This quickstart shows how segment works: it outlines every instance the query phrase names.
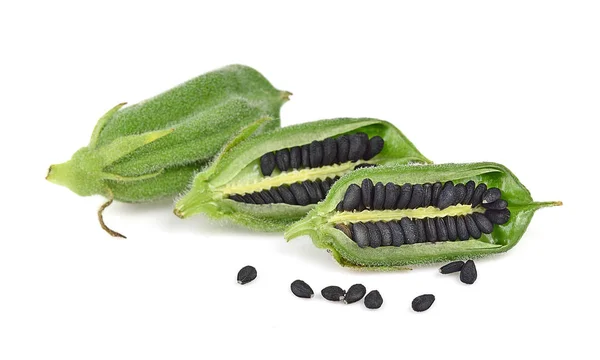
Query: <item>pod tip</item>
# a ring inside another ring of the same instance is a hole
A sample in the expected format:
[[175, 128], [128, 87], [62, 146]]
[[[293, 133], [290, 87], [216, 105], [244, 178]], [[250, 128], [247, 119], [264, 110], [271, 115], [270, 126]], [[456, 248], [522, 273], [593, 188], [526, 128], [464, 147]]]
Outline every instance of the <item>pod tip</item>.
[[184, 217], [183, 213], [178, 209], [176, 207], [173, 211], [174, 214], [178, 217], [182, 219], [184, 218]]
[[294, 94], [288, 91], [281, 91], [280, 95], [282, 100], [287, 101], [291, 100], [290, 99], [290, 96]]

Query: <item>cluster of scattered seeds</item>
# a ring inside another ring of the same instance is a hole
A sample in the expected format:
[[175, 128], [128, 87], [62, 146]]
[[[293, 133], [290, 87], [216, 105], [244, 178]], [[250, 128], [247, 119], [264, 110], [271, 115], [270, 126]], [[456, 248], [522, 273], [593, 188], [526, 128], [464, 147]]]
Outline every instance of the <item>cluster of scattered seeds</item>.
[[[333, 285], [325, 287], [321, 290], [321, 294], [324, 299], [331, 301], [342, 301], [346, 304], [351, 304], [359, 301], [364, 298], [364, 303], [367, 308], [374, 309], [381, 307], [383, 299], [378, 291], [374, 290], [365, 296], [366, 292], [366, 287], [361, 284], [354, 284], [346, 291], [340, 287]], [[291, 285], [291, 290], [294, 295], [301, 298], [313, 298], [314, 293], [311, 287], [302, 280], [295, 280]]]
[[445, 265], [440, 268], [440, 272], [443, 274], [448, 274], [458, 272], [460, 271], [460, 279], [462, 283], [468, 284], [472, 284], [476, 281], [477, 277], [477, 272], [475, 264], [472, 259], [466, 262], [460, 261], [455, 261]]
[[[354, 284], [346, 291], [340, 287], [335, 285], [327, 286], [321, 290], [321, 294], [324, 299], [331, 301], [342, 301], [346, 304], [351, 304], [359, 301], [364, 298], [364, 304], [367, 309], [377, 309], [381, 307], [383, 303], [383, 299], [378, 290], [373, 290], [366, 294], [366, 287], [361, 284]], [[460, 271], [460, 280], [464, 283], [469, 284], [473, 284], [477, 278], [477, 271], [474, 263], [471, 259], [466, 262], [460, 261], [456, 261], [446, 264], [439, 269], [442, 274], [448, 274]], [[314, 292], [310, 286], [305, 282], [301, 280], [294, 280], [290, 286], [291, 290], [294, 295], [301, 298], [310, 298], [314, 297]], [[416, 297], [412, 302], [412, 307], [414, 311], [419, 312], [425, 311], [429, 309], [435, 300], [435, 296], [431, 294], [426, 294]], [[253, 281], [257, 276], [257, 270], [252, 266], [248, 265], [240, 269], [237, 275], [237, 282], [243, 285]]]
[[486, 184], [480, 184], [476, 187], [473, 181], [455, 185], [450, 180], [443, 185], [439, 182], [432, 184], [405, 184], [401, 186], [391, 183], [384, 185], [380, 182], [374, 185], [370, 179], [365, 179], [360, 187], [355, 184], [349, 186], [342, 201], [337, 206], [338, 211], [390, 210], [413, 209], [428, 207], [436, 207], [440, 210], [456, 205], [470, 205], [477, 210], [467, 215], [417, 218], [402, 217], [399, 221], [385, 221], [345, 223], [335, 224], [336, 228], [344, 233], [360, 247], [398, 246], [426, 242], [465, 240], [472, 238], [478, 239], [484, 234], [490, 234], [493, 230], [494, 224], [503, 225], [510, 219], [510, 212], [507, 208], [507, 202], [501, 198], [501, 191], [497, 188], [487, 188]]
[[322, 141], [314, 141], [309, 144], [282, 149], [264, 154], [260, 159], [260, 163], [261, 171], [264, 176], [270, 176], [276, 168], [283, 172], [294, 169], [307, 168], [316, 168], [336, 164], [344, 163], [350, 161], [355, 162], [359, 160], [369, 160], [379, 153], [383, 149], [384, 141], [381, 137], [375, 136], [370, 139], [367, 134], [363, 133], [355, 133], [357, 134], [345, 135], [335, 138], [327, 138]]
[[258, 192], [248, 193], [243, 195], [237, 194], [233, 194], [228, 197], [235, 201], [253, 204], [263, 204], [282, 203], [292, 205], [302, 205], [315, 204], [324, 199], [331, 187], [340, 177], [337, 176], [333, 178], [327, 178], [323, 180], [318, 179], [314, 181], [307, 180], [300, 183], [294, 183], [290, 185], [285, 184], [280, 186]]

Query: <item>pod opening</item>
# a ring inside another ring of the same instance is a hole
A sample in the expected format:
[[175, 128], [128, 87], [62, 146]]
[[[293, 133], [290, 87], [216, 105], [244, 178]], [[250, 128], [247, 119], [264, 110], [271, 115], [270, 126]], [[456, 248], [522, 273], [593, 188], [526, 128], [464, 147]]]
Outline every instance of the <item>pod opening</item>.
[[450, 181], [443, 184], [439, 182], [434, 183], [416, 184], [373, 183], [370, 179], [363, 179], [361, 186], [354, 184], [350, 185], [329, 221], [333, 226], [355, 242], [360, 247], [398, 246], [429, 242], [481, 239], [482, 234], [491, 234], [495, 226], [506, 224], [511, 219], [507, 201], [503, 199], [501, 191], [497, 188], [488, 188], [483, 182], [476, 186], [474, 181], [455, 184]]

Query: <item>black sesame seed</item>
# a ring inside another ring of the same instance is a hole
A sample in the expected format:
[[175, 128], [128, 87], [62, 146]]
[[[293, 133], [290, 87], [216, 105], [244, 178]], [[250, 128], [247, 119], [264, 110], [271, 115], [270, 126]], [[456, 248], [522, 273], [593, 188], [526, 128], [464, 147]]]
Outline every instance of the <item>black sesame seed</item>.
[[362, 180], [361, 189], [363, 204], [363, 206], [367, 209], [371, 209], [373, 205], [373, 201], [374, 187], [373, 182], [369, 178]]
[[468, 260], [464, 265], [461, 270], [460, 275], [460, 281], [466, 284], [472, 284], [476, 281], [477, 277], [477, 272], [475, 264], [472, 260]]
[[425, 294], [417, 297], [413, 299], [412, 304], [412, 309], [417, 312], [422, 312], [427, 310], [431, 307], [435, 300], [435, 296], [431, 294]]
[[305, 168], [310, 168], [310, 145], [308, 144], [306, 144], [301, 146], [301, 153], [302, 167]]
[[383, 299], [380, 293], [376, 290], [372, 290], [372, 291], [368, 293], [364, 299], [364, 303], [367, 308], [372, 309], [377, 309], [381, 307], [383, 303]]
[[265, 204], [265, 202], [258, 192], [254, 192], [250, 194], [252, 198], [253, 199], [255, 204], [261, 204], [259, 205]]
[[323, 142], [323, 156], [322, 165], [325, 166], [333, 164], [337, 161], [337, 145], [336, 141], [332, 138], [326, 138]]
[[302, 184], [305, 188], [308, 194], [310, 201], [311, 204], [315, 204], [319, 202], [319, 201], [323, 199], [319, 196], [315, 187], [315, 183], [309, 180], [306, 180], [302, 182]]
[[437, 235], [437, 240], [440, 241], [447, 241], [448, 239], [448, 231], [444, 221], [442, 217], [436, 217], [435, 220], [435, 224]]
[[464, 184], [460, 183], [455, 185], [454, 192], [455, 192], [453, 205], [455, 205], [460, 204], [463, 200], [466, 194], [466, 188]]
[[243, 285], [248, 283], [254, 280], [257, 276], [257, 272], [255, 268], [253, 266], [247, 265], [240, 269], [237, 275], [237, 280], [238, 284], [242, 284]]
[[397, 205], [397, 209], [406, 209], [411, 199], [412, 192], [412, 188], [411, 184], [407, 183], [405, 183], [405, 184], [401, 186], [400, 193], [400, 194]]
[[297, 205], [298, 203], [294, 195], [291, 191], [289, 186], [285, 185], [281, 185], [283, 186], [278, 187], [279, 194], [280, 194], [284, 202], [284, 203], [292, 205]]
[[310, 198], [306, 189], [302, 184], [298, 183], [292, 183], [290, 186], [290, 190], [296, 200], [298, 204], [298, 205], [303, 206], [310, 204]]
[[483, 193], [487, 191], [487, 185], [483, 183], [480, 183], [475, 189], [473, 195], [471, 199], [471, 203], [472, 207], [475, 207], [481, 204], [482, 200], [482, 197]]
[[392, 245], [398, 247], [396, 246], [400, 246], [404, 243], [405, 239], [404, 234], [402, 228], [398, 222], [396, 221], [389, 221], [388, 225], [392, 233]]
[[493, 226], [492, 222], [481, 213], [476, 212], [472, 214], [474, 220], [477, 226], [482, 233], [489, 234], [493, 231]]
[[354, 223], [352, 227], [353, 239], [356, 242], [359, 247], [364, 248], [368, 246], [369, 246], [369, 231], [367, 228], [364, 223], [358, 222], [359, 223]]
[[270, 194], [268, 190], [262, 190], [260, 193], [260, 195], [264, 201], [265, 204], [271, 204], [276, 202]]
[[483, 203], [482, 206], [487, 209], [494, 210], [502, 210], [507, 208], [508, 204], [506, 200], [502, 199], [499, 199], [495, 201], [490, 203]]
[[348, 161], [349, 146], [349, 137], [346, 135], [342, 135], [336, 139], [337, 147], [337, 156], [339, 163], [343, 163]]
[[443, 266], [439, 269], [440, 273], [444, 274], [448, 274], [460, 271], [464, 265], [464, 261], [455, 261], [447, 264]]
[[497, 224], [502, 225], [506, 223], [507, 223], [510, 218], [510, 212], [507, 208], [502, 210], [486, 210], [484, 214], [493, 224]]
[[374, 188], [373, 205], [373, 209], [376, 210], [383, 210], [383, 208], [385, 201], [385, 187], [382, 182], [379, 182], [375, 184]]
[[331, 186], [329, 182], [330, 178], [326, 178], [325, 180], [321, 182], [320, 186], [324, 196], [326, 196], [329, 191]]
[[490, 188], [482, 194], [482, 203], [484, 204], [488, 203], [492, 203], [501, 198], [501, 191], [497, 188]]
[[413, 244], [417, 242], [418, 238], [418, 229], [416, 224], [412, 220], [407, 217], [403, 217], [400, 221], [400, 225], [403, 231], [405, 239], [405, 243], [408, 244]]
[[271, 187], [270, 191], [269, 189], [269, 192], [275, 203], [283, 203], [285, 202], [283, 198], [280, 194], [278, 188], [274, 187]]
[[326, 192], [323, 192], [322, 189], [322, 181], [319, 179], [318, 179], [313, 182], [313, 187], [319, 200], [317, 202], [324, 199], [326, 195]]
[[282, 150], [278, 150], [275, 154], [275, 159], [277, 167], [282, 171], [286, 171], [289, 169], [290, 165], [290, 154], [288, 149], [280, 149]]
[[262, 174], [265, 176], [270, 176], [272, 173], [275, 167], [275, 155], [271, 152], [270, 152], [261, 156], [260, 161], [260, 165]]
[[316, 168], [321, 167], [323, 158], [323, 149], [322, 142], [316, 140], [312, 142], [311, 143], [309, 147], [310, 153], [310, 164], [311, 168]]
[[348, 159], [354, 162], [358, 160], [363, 158], [365, 152], [368, 144], [369, 139], [367, 134], [363, 133], [357, 133], [350, 136], [350, 142], [349, 146]]
[[360, 300], [364, 297], [366, 293], [366, 289], [364, 285], [360, 284], [355, 284], [350, 287], [346, 293], [344, 300], [345, 303], [348, 304], [354, 303]]
[[400, 187], [391, 182], [388, 182], [385, 186], [385, 194], [384, 209], [394, 209], [396, 205], [400, 192]]
[[323, 288], [321, 292], [321, 294], [326, 300], [333, 301], [339, 301], [343, 300], [346, 294], [346, 293], [343, 289], [338, 286], [328, 286], [324, 288]]
[[370, 222], [365, 223], [365, 224], [368, 230], [369, 242], [370, 247], [375, 248], [379, 248], [382, 244], [382, 236], [378, 228], [375, 224], [371, 222]]
[[367, 145], [367, 148], [363, 157], [365, 161], [366, 160], [369, 160], [378, 154], [383, 150], [384, 144], [384, 140], [379, 136], [373, 136], [369, 141]]
[[456, 223], [458, 238], [461, 240], [468, 240], [470, 236], [465, 221], [464, 216], [459, 216], [457, 217], [456, 218]]
[[472, 238], [478, 239], [482, 236], [481, 232], [477, 226], [471, 214], [468, 214], [464, 216], [467, 229]]
[[418, 234], [417, 238], [417, 242], [422, 243], [427, 242], [427, 237], [425, 227], [425, 223], [424, 219], [414, 219], [414, 222], [417, 228], [417, 234]]
[[420, 184], [416, 184], [412, 186], [412, 193], [411, 198], [408, 204], [408, 208], [411, 209], [415, 209], [419, 207], [420, 207], [423, 202], [424, 194], [424, 190], [422, 185]]
[[437, 206], [440, 210], [442, 210], [454, 204], [455, 200], [455, 195], [454, 186], [453, 182], [449, 181], [444, 184], [444, 185], [439, 195]]
[[391, 230], [387, 223], [382, 221], [379, 221], [375, 223], [381, 234], [382, 240], [382, 246], [391, 246], [393, 242], [393, 238]]
[[423, 207], [427, 207], [431, 205], [432, 195], [432, 184], [428, 183], [424, 183], [426, 184], [423, 184], [423, 188], [424, 192], [423, 201], [421, 206]]
[[432, 185], [432, 195], [431, 206], [436, 206], [438, 202], [439, 198], [439, 195], [442, 189], [442, 184], [439, 182], [437, 182]]
[[256, 204], [251, 194], [245, 194], [242, 196], [245, 202], [251, 204]]
[[472, 197], [474, 193], [475, 187], [475, 182], [471, 180], [472, 181], [469, 181], [465, 184], [466, 192], [465, 196], [462, 201], [461, 203], [464, 204], [468, 205], [471, 204]]
[[346, 191], [344, 195], [343, 204], [343, 211], [351, 211], [357, 209], [362, 200], [361, 197], [361, 188], [355, 184], [351, 184]]
[[425, 218], [424, 220], [425, 224], [425, 228], [427, 240], [430, 242], [434, 242], [438, 240], [437, 235], [435, 220], [432, 218]]
[[299, 146], [295, 146], [290, 149], [290, 167], [294, 169], [299, 169], [302, 165], [302, 151], [300, 147]]
[[301, 280], [295, 280], [295, 281], [291, 283], [291, 289], [292, 293], [298, 297], [303, 298], [311, 298], [315, 295], [312, 289], [308, 284]]
[[243, 197], [238, 194], [231, 194], [233, 195], [229, 195], [229, 199], [239, 202], [244, 202], [244, 201]]
[[448, 231], [448, 240], [453, 241], [454, 241], [458, 238], [456, 223], [456, 218], [451, 216], [447, 216], [443, 218], [445, 223]]

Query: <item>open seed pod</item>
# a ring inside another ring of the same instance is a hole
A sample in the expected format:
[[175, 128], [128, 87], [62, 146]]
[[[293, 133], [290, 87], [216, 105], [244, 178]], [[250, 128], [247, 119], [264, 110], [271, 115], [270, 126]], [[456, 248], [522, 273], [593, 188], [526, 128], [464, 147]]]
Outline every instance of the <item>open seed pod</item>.
[[305, 123], [274, 130], [245, 140], [245, 131], [234, 141], [237, 145], [230, 144], [210, 166], [196, 176], [190, 189], [176, 204], [174, 213], [183, 219], [198, 213], [204, 213], [214, 218], [226, 218], [254, 229], [269, 231], [278, 231], [301, 218], [320, 201], [324, 198], [335, 181], [356, 168], [389, 164], [430, 163], [399, 130], [386, 121], [367, 118], [341, 118]]
[[470, 163], [472, 164], [412, 165], [371, 168], [358, 170], [341, 178], [331, 189], [326, 199], [309, 212], [307, 216], [289, 227], [285, 233], [285, 239], [290, 240], [301, 235], [309, 235], [317, 247], [328, 249], [341, 265], [382, 270], [413, 264], [419, 264], [472, 258], [507, 251], [517, 244], [524, 233], [535, 211], [541, 207], [561, 205], [561, 202], [534, 202], [529, 192], [506, 167], [495, 163]]

